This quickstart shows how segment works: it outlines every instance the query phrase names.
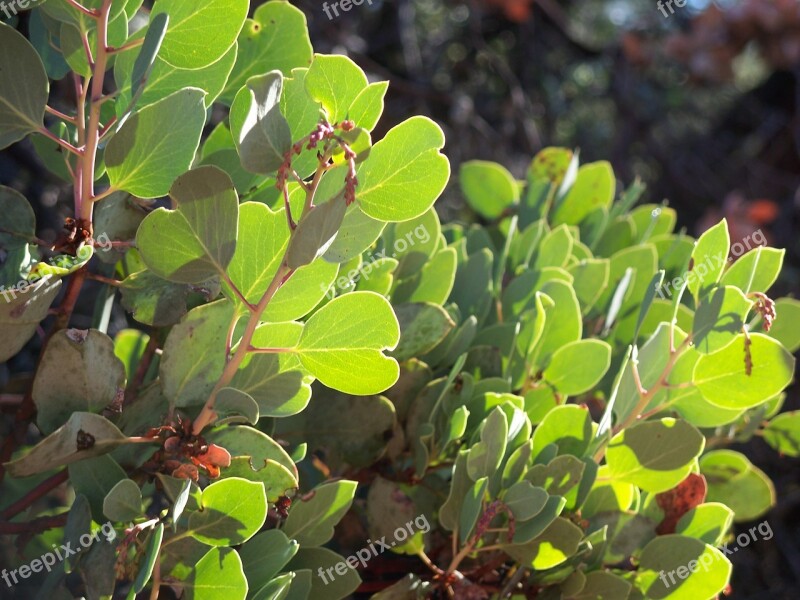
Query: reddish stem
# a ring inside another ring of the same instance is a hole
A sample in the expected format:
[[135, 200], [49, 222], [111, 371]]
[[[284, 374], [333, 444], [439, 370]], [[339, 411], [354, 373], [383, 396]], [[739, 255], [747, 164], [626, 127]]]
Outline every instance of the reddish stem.
[[22, 498], [5, 509], [0, 515], [3, 520], [7, 520], [12, 518], [30, 506], [45, 495], [63, 483], [68, 480], [68, 471], [65, 469], [44, 481], [30, 491]]

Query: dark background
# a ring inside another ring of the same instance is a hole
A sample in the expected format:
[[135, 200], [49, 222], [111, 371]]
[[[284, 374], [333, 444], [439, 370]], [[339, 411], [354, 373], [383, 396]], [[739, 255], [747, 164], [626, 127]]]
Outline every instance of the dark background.
[[[580, 148], [582, 162], [609, 159], [624, 186], [640, 176], [647, 184], [646, 202], [668, 201], [678, 211], [679, 225], [695, 236], [725, 215], [730, 223], [733, 242], [760, 228], [774, 246], [788, 248], [783, 277], [771, 292], [774, 297], [800, 292], [800, 110], [800, 0], [692, 0], [665, 18], [654, 0], [475, 0], [471, 2], [445, 2], [438, 0], [365, 1], [329, 21], [320, 2], [293, 1], [306, 13], [316, 52], [349, 54], [374, 80], [391, 79], [385, 113], [373, 137], [380, 138], [390, 126], [418, 113], [430, 116], [444, 128], [454, 175], [463, 161], [479, 158], [502, 163], [521, 179], [533, 154], [549, 144]], [[778, 504], [766, 517], [774, 533], [773, 539], [754, 542], [731, 557], [734, 564], [731, 599], [794, 599], [800, 596], [800, 460], [778, 456], [758, 438], [738, 448], [775, 481]], [[0, 154], [0, 183], [20, 189], [34, 202], [43, 239], [52, 238], [62, 222], [52, 207], [63, 202], [62, 216], [68, 215], [69, 194], [41, 168], [29, 146], [21, 143]], [[471, 218], [453, 182], [437, 206], [443, 219]], [[0, 388], [11, 372], [31, 370], [36, 342], [10, 365], [0, 365]], [[785, 409], [800, 409], [797, 384], [790, 389]], [[736, 526], [743, 532], [754, 524]]]

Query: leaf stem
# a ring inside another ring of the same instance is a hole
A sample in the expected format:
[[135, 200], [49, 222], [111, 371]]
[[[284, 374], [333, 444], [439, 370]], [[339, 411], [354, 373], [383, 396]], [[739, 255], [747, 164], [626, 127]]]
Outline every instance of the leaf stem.
[[75, 0], [64, 0], [67, 4], [78, 10], [83, 13], [95, 19], [100, 19], [101, 13], [96, 10], [90, 9], [84, 6]]
[[247, 300], [243, 294], [233, 282], [230, 277], [226, 272], [221, 271], [221, 276], [242, 304], [244, 304], [251, 313], [256, 310], [256, 306], [251, 303]]
[[47, 128], [42, 126], [37, 132], [58, 144], [62, 148], [80, 157], [82, 154], [81, 150], [80, 150], [68, 142], [62, 139], [51, 132]]
[[116, 47], [111, 47], [105, 48], [109, 55], [117, 54], [132, 49], [142, 46], [144, 42], [144, 37], [131, 41], [127, 43], [122, 46]]
[[48, 105], [46, 108], [46, 112], [64, 121], [72, 124], [76, 124], [76, 119], [66, 114], [61, 112], [54, 108]]

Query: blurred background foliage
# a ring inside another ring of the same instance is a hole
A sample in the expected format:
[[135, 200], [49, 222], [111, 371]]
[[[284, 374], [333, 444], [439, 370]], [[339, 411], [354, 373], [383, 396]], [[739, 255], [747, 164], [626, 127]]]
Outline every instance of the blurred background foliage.
[[[579, 148], [584, 162], [608, 158], [623, 183], [640, 177], [648, 185], [647, 201], [667, 200], [678, 212], [680, 225], [696, 236], [724, 215], [729, 219], [732, 243], [761, 228], [772, 245], [787, 248], [787, 264], [774, 295], [800, 292], [800, 0], [686, 0], [684, 6], [658, 0], [474, 0], [467, 2], [432, 0], [366, 0], [329, 20], [318, 0], [295, 0], [307, 16], [314, 46], [319, 52], [348, 54], [374, 79], [391, 79], [385, 114], [375, 133], [380, 138], [388, 126], [416, 114], [427, 114], [443, 126], [454, 174], [462, 161], [480, 158], [504, 163], [521, 179], [533, 154], [549, 144]], [[730, 557], [735, 565], [730, 598], [797, 598], [800, 591], [800, 466], [796, 459], [778, 458], [759, 439], [741, 448], [775, 480], [779, 505], [766, 516], [776, 534], [771, 540], [755, 542]], [[42, 239], [54, 239], [70, 209], [70, 192], [42, 168], [31, 147], [21, 143], [0, 154], [0, 183], [22, 190], [35, 205]], [[458, 195], [456, 177], [438, 206], [443, 220], [475, 218]], [[16, 357], [13, 364], [0, 366], [0, 385], [14, 371], [30, 369], [35, 352]], [[55, 83], [52, 94], [72, 97], [70, 81]], [[791, 390], [785, 409], [799, 409], [797, 384]], [[25, 31], [27, 17], [23, 12], [21, 28]], [[211, 122], [225, 117], [220, 111]]]

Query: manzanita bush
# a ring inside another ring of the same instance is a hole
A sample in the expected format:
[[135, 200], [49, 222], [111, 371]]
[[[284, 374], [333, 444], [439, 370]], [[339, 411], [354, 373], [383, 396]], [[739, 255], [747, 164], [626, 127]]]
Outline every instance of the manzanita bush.
[[[19, 192], [0, 188], [2, 270], [0, 361], [19, 353], [51, 313], [38, 365], [3, 445], [1, 534], [17, 533], [18, 565], [59, 547], [81, 548], [29, 579], [19, 567], [4, 592], [48, 598], [334, 599], [353, 594], [379, 548], [419, 557], [415, 573], [377, 582], [375, 598], [713, 598], [728, 584], [731, 565], [718, 548], [730, 539], [733, 523], [761, 517], [775, 501], [771, 481], [743, 455], [722, 447], [758, 435], [787, 456], [800, 453], [800, 417], [778, 412], [793, 374], [800, 302], [766, 296], [782, 268], [783, 252], [740, 240], [733, 245], [734, 263], [725, 221], [695, 240], [674, 230], [677, 216], [669, 206], [636, 205], [644, 189], [637, 182], [619, 194], [608, 162], [580, 165], [572, 151], [549, 147], [534, 158], [523, 182], [495, 163], [470, 162], [459, 173], [468, 205], [490, 225], [441, 224], [433, 207], [451, 175], [441, 128], [425, 117], [410, 118], [373, 141], [388, 83], [372, 83], [348, 57], [313, 54], [303, 14], [286, 2], [267, 2], [248, 20], [249, 0], [157, 0], [148, 12], [135, 0], [47, 0], [28, 14], [29, 40], [9, 25], [0, 25], [0, 148], [29, 137], [44, 166], [73, 187], [74, 207], [63, 234], [49, 250], [37, 237], [33, 209]], [[102, 282], [91, 330], [68, 328], [86, 281]], [[49, 81], [63, 79], [75, 89], [72, 106], [49, 106]], [[36, 501], [67, 481], [71, 505], [50, 509]], [[118, 301], [130, 313], [130, 328], [108, 335], [109, 315]], [[359, 541], [333, 535], [348, 512]], [[229, 107], [225, 118], [204, 136], [213, 105]], [[117, 539], [85, 546], [82, 541], [102, 527]], [[364, 546], [358, 561], [340, 556]]]

